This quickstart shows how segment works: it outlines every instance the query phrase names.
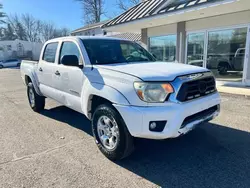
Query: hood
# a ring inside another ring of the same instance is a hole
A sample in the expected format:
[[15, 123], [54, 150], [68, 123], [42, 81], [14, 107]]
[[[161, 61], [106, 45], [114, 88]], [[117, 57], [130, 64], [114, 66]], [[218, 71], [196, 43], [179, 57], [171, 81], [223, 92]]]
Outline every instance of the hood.
[[137, 77], [143, 80], [144, 81], [172, 81], [177, 77], [182, 75], [186, 75], [196, 73], [203, 72], [207, 72], [208, 70], [204, 68], [195, 66], [178, 63], [157, 62], [147, 63], [143, 62], [143, 63], [139, 62], [137, 63], [122, 63], [118, 64], [102, 65], [96, 65], [97, 68], [106, 69], [119, 72]]

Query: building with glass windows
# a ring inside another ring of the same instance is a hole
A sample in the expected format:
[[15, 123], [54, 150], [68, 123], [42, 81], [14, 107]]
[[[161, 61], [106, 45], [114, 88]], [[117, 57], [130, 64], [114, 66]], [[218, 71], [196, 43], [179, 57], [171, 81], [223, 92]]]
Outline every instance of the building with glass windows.
[[216, 77], [218, 82], [224, 84], [246, 85], [250, 87], [250, 0], [146, 0], [137, 5], [115, 18], [111, 20], [102, 26], [106, 31], [121, 32], [136, 32], [140, 31], [142, 36], [142, 40], [147, 46], [148, 50], [156, 56], [159, 61], [174, 61], [187, 64], [206, 67], [212, 71]]

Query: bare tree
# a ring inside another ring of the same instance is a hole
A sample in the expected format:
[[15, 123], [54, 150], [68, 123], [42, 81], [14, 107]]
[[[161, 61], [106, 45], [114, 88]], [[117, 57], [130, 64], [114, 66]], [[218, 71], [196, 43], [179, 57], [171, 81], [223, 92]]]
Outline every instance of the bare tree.
[[23, 26], [22, 22], [20, 18], [17, 14], [13, 15], [9, 15], [7, 18], [7, 23], [10, 24], [10, 25], [13, 29], [14, 32], [17, 37], [17, 39], [23, 40], [27, 40], [26, 32]]
[[7, 36], [7, 37], [2, 36], [1, 38], [12, 40], [14, 37], [9, 34], [11, 30], [16, 38], [22, 40], [27, 40], [31, 42], [44, 42], [50, 39], [57, 37], [66, 36], [70, 34], [69, 29], [65, 28], [60, 29], [56, 27], [53, 23], [44, 21], [42, 21], [33, 17], [33, 16], [29, 14], [24, 14], [20, 15], [14, 14], [16, 15], [9, 15], [7, 18], [7, 23], [8, 28], [3, 28], [3, 32], [1, 32]]
[[36, 19], [32, 16], [28, 14], [24, 14], [21, 16], [20, 16], [16, 14], [14, 15], [9, 15], [7, 21], [8, 25], [9, 23], [13, 29], [14, 32], [18, 39], [23, 40], [27, 40], [33, 42], [38, 42], [40, 41], [41, 25], [41, 21]]
[[25, 31], [22, 24], [19, 22], [18, 22], [15, 28], [15, 33], [17, 37], [17, 39], [22, 40], [27, 40], [26, 32]]
[[65, 36], [69, 36], [70, 34], [70, 30], [69, 29], [64, 27], [65, 28], [63, 28], [59, 30], [60, 36], [63, 36], [61, 37]]
[[117, 0], [117, 7], [122, 11], [126, 11], [130, 8], [140, 3], [142, 0]]
[[41, 30], [41, 41], [44, 42], [50, 39], [54, 38], [54, 33], [55, 29], [54, 24], [50, 23], [43, 23]]
[[40, 41], [39, 34], [41, 27], [41, 22], [40, 20], [36, 20], [32, 15], [28, 14], [23, 14], [22, 17], [22, 24], [26, 32], [27, 40], [31, 42], [38, 42]]
[[45, 22], [42, 24], [41, 31], [41, 42], [44, 42], [50, 39], [52, 39], [58, 37], [69, 36], [70, 32], [69, 29], [65, 28], [59, 29], [56, 28], [53, 23], [49, 23]]
[[7, 28], [4, 28], [3, 33], [2, 41], [3, 40], [15, 40], [17, 37], [14, 33], [13, 29], [10, 24], [7, 24]]
[[104, 13], [104, 0], [75, 0], [81, 2], [83, 7], [83, 19], [86, 24], [97, 23], [101, 21], [101, 17]]

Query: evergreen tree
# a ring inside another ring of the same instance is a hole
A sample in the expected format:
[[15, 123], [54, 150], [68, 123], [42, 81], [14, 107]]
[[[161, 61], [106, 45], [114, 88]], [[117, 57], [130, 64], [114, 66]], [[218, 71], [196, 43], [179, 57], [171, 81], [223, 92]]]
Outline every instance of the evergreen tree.
[[9, 25], [8, 23], [7, 28], [4, 29], [3, 36], [4, 34], [3, 39], [6, 40], [13, 40], [17, 39], [17, 37], [14, 33], [14, 29], [12, 28], [10, 24]]
[[0, 2], [0, 24], [1, 24], [5, 23], [4, 18], [6, 17], [5, 13], [1, 11], [3, 7], [3, 6]]

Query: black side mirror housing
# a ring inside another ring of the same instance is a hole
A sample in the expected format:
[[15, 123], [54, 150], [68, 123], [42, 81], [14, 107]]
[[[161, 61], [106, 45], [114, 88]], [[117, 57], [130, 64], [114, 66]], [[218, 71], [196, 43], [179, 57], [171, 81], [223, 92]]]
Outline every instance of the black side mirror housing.
[[61, 59], [61, 64], [62, 64], [66, 66], [70, 66], [79, 67], [79, 61], [77, 56], [75, 55], [64, 55]]

